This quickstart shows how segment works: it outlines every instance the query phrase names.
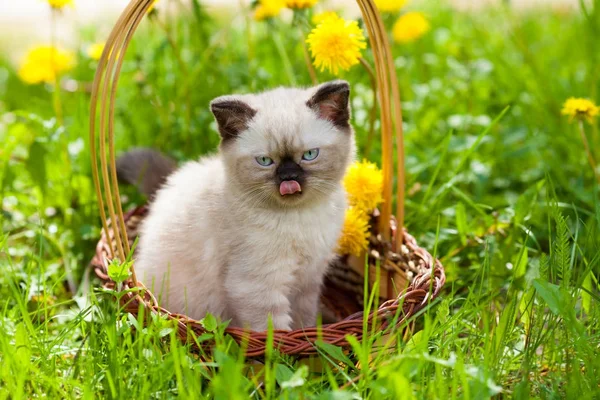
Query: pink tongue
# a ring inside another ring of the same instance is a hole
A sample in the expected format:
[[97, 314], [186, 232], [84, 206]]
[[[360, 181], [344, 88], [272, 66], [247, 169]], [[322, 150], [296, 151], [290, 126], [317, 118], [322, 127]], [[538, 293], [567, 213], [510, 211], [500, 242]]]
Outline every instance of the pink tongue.
[[293, 180], [290, 180], [286, 181], [282, 181], [280, 185], [280, 193], [282, 196], [296, 193], [297, 192], [301, 192], [301, 187], [299, 183], [297, 181]]

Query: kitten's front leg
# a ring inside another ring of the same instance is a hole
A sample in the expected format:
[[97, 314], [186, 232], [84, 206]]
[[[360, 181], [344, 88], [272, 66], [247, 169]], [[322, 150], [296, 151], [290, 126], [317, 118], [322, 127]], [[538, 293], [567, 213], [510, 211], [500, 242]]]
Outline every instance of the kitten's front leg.
[[287, 330], [291, 328], [292, 320], [290, 309], [290, 303], [288, 297], [290, 293], [289, 286], [282, 283], [276, 274], [262, 275], [256, 274], [256, 270], [250, 269], [253, 273], [245, 273], [241, 271], [233, 271], [229, 274], [227, 281], [227, 290], [230, 301], [228, 307], [235, 317], [231, 326], [248, 327], [255, 331], [266, 331], [268, 326], [266, 322], [271, 314], [274, 330]]
[[321, 291], [321, 282], [312, 282], [312, 284], [302, 286], [294, 297], [292, 305], [292, 311], [293, 321], [292, 325], [293, 329], [298, 329], [310, 327], [314, 327], [316, 324], [316, 319], [318, 310]]

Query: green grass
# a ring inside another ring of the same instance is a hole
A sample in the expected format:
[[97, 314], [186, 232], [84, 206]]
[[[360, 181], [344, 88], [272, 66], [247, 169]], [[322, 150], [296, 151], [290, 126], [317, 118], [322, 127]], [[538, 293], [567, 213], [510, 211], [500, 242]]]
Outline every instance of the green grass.
[[[407, 161], [407, 227], [422, 245], [443, 260], [449, 278], [441, 298], [418, 316], [416, 333], [407, 342], [398, 334], [397, 343], [388, 353], [376, 350], [377, 335], [369, 335], [347, 355], [328, 347], [319, 347], [320, 357], [300, 362], [271, 350], [264, 365], [244, 359], [237, 345], [215, 328], [211, 334], [218, 343], [212, 358], [200, 360], [176, 339], [172, 324], [159, 318], [146, 325], [119, 310], [116, 293], [88, 289], [86, 282], [100, 224], [91, 178], [87, 130], [89, 95], [85, 90], [93, 77], [95, 63], [80, 52], [76, 69], [65, 78], [79, 81], [79, 91], [61, 90], [64, 124], [57, 123], [52, 104], [52, 87], [23, 85], [16, 75], [16, 66], [0, 55], [0, 187], [2, 231], [0, 238], [0, 398], [163, 398], [176, 397], [327, 399], [382, 398], [598, 398], [600, 394], [600, 195], [575, 125], [559, 114], [563, 101], [572, 95], [600, 101], [600, 1], [595, 0], [583, 11], [554, 11], [542, 8], [520, 13], [508, 7], [469, 13], [455, 11], [436, 1], [426, 4], [433, 30], [415, 44], [393, 46], [403, 96]], [[310, 84], [297, 32], [281, 21], [260, 24], [226, 16], [208, 16], [201, 8], [191, 7], [179, 17], [144, 22], [129, 51], [118, 93], [116, 131], [119, 150], [136, 145], [155, 146], [183, 161], [214, 150], [218, 140], [208, 108], [209, 99], [231, 92], [248, 92], [285, 84]], [[379, 161], [378, 141], [365, 153], [371, 95], [368, 77], [359, 66], [341, 76], [353, 84], [354, 121], [362, 157]], [[596, 159], [600, 159], [598, 121], [585, 126]], [[81, 45], [96, 40], [94, 26], [81, 31]], [[131, 203], [142, 200], [132, 192], [127, 192]]]

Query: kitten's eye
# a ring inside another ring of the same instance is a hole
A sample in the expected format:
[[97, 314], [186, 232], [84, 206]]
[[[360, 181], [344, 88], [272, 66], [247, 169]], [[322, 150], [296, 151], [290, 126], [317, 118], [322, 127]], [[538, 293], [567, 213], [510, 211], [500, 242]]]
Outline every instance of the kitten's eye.
[[319, 154], [319, 149], [317, 148], [313, 149], [311, 149], [303, 153], [302, 159], [308, 161], [310, 161], [316, 159]]
[[262, 166], [268, 166], [272, 164], [273, 164], [273, 160], [270, 158], [266, 156], [258, 156], [260, 157], [256, 157], [256, 161]]

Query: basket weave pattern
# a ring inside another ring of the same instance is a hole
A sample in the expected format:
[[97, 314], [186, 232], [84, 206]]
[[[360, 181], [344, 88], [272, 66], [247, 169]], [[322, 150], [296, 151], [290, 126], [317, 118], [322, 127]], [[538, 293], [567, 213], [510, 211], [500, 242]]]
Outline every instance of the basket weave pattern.
[[[395, 327], [401, 327], [430, 301], [438, 295], [445, 282], [444, 270], [439, 261], [434, 259], [427, 251], [419, 247], [414, 238], [405, 232], [403, 236], [405, 245], [414, 263], [427, 269], [414, 277], [408, 287], [395, 298], [383, 302], [378, 309], [366, 316], [369, 333], [374, 327], [378, 332], [393, 327], [389, 324], [395, 321]], [[315, 342], [319, 339], [326, 343], [339, 346], [347, 346], [346, 335], [353, 335], [359, 339], [363, 336], [363, 312], [356, 312], [340, 321], [322, 326], [292, 331], [274, 331], [274, 344], [282, 353], [298, 356], [307, 356], [318, 354]], [[184, 315], [172, 313], [161, 307], [151, 292], [139, 282], [137, 287], [142, 289], [139, 294], [134, 291], [127, 291], [121, 300], [125, 310], [137, 316], [141, 305], [152, 312], [159, 313], [177, 321], [179, 338], [184, 341], [189, 341], [189, 332], [200, 335], [206, 332], [201, 323]], [[267, 332], [253, 332], [235, 327], [228, 327], [225, 332], [246, 348], [246, 356], [251, 357], [262, 356], [266, 351]], [[115, 284], [108, 276], [107, 269], [111, 259], [111, 246], [115, 246], [112, 239], [103, 234], [97, 246], [96, 254], [92, 261], [92, 266], [96, 274], [103, 282], [106, 288], [114, 289]], [[148, 211], [147, 207], [138, 207], [124, 215], [129, 243], [132, 244], [138, 233], [139, 225]], [[328, 280], [324, 290], [322, 302], [338, 312], [341, 307], [339, 295], [340, 291], [334, 284], [340, 280]], [[213, 343], [209, 342], [202, 342], [203, 351], [209, 351]], [[131, 279], [126, 281], [124, 289], [136, 288]], [[199, 350], [197, 342], [190, 341], [192, 348]]]

